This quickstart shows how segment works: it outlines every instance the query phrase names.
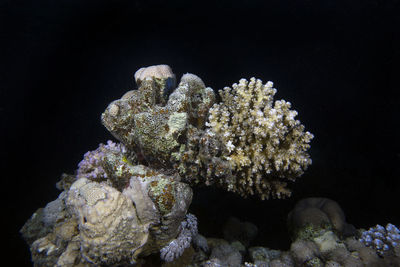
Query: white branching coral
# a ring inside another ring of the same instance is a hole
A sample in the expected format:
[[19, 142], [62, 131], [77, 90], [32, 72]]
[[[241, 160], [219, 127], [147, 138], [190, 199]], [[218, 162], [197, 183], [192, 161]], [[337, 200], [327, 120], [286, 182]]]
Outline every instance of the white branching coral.
[[290, 191], [286, 186], [285, 180], [293, 181], [303, 173], [312, 162], [307, 152], [310, 147], [309, 143], [314, 135], [304, 130], [304, 126], [296, 118], [297, 112], [291, 109], [291, 103], [284, 100], [274, 101], [275, 89], [272, 82], [262, 83], [260, 79], [251, 78], [250, 82], [245, 79], [241, 79], [238, 84], [233, 84], [232, 88], [226, 87], [219, 92], [222, 99], [222, 103], [216, 104], [210, 109], [209, 121], [207, 125], [213, 133], [220, 137], [225, 147], [223, 158], [229, 162], [237, 177], [236, 184], [227, 188], [244, 196], [258, 194], [263, 200], [270, 197], [279, 198], [290, 196]]

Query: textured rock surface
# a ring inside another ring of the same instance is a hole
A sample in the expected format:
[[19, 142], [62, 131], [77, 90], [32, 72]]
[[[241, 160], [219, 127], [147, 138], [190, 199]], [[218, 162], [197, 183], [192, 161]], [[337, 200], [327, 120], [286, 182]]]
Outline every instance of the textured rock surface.
[[127, 146], [131, 150], [135, 151], [139, 159], [143, 158], [147, 162], [164, 166], [170, 166], [170, 159], [172, 152], [178, 152], [181, 145], [184, 145], [186, 139], [185, 134], [188, 125], [192, 125], [200, 129], [205, 123], [209, 108], [214, 102], [215, 97], [212, 88], [206, 88], [200, 78], [192, 74], [185, 74], [182, 78], [180, 84], [169, 96], [167, 102], [162, 100], [159, 91], [165, 91], [166, 81], [160, 83], [148, 75], [140, 82], [138, 90], [128, 92], [122, 98], [111, 103], [103, 114], [102, 119], [103, 124], [113, 135]]
[[319, 232], [325, 230], [335, 230], [338, 234], [346, 236], [355, 234], [355, 227], [346, 222], [344, 213], [338, 203], [332, 200], [325, 198], [307, 198], [299, 201], [288, 215], [288, 226], [295, 240], [302, 234], [302, 238], [311, 237], [315, 234], [319, 236]]
[[21, 229], [20, 232], [25, 241], [30, 245], [36, 240], [45, 236], [51, 232], [52, 228], [50, 227], [46, 227], [45, 223], [43, 221], [43, 208], [40, 208], [30, 217]]
[[241, 266], [242, 258], [241, 253], [231, 246], [227, 244], [221, 244], [215, 247], [214, 247], [211, 253], [210, 259], [217, 259], [223, 267], [224, 266], [228, 266], [237, 267]]
[[236, 241], [240, 241], [245, 247], [249, 246], [251, 242], [257, 235], [258, 231], [257, 226], [252, 223], [248, 222], [242, 222], [238, 219], [234, 217], [230, 217], [226, 223], [225, 224], [223, 230], [224, 239], [230, 242]]
[[[290, 213], [288, 217], [288, 224], [290, 229], [294, 234], [295, 241], [291, 245], [290, 251], [295, 261], [297, 266], [330, 266], [400, 266], [400, 258], [396, 253], [392, 243], [388, 244], [387, 242], [393, 242], [393, 238], [397, 238], [398, 230], [393, 224], [388, 224], [386, 228], [378, 225], [378, 226], [367, 231], [356, 231], [354, 227], [346, 223], [344, 213], [336, 202], [325, 198], [308, 198], [298, 202], [295, 207]], [[384, 247], [385, 242], [387, 246], [385, 251]], [[375, 247], [380, 244], [380, 248]], [[380, 241], [376, 241], [378, 237]]]
[[[56, 265], [67, 266], [72, 263], [100, 265], [104, 264], [108, 265], [131, 264], [135, 263], [139, 257], [158, 252], [164, 246], [179, 236], [183, 232], [182, 221], [185, 221], [186, 213], [192, 199], [192, 190], [188, 185], [177, 181], [174, 177], [168, 176], [141, 165], [132, 166], [128, 168], [131, 174], [130, 182], [122, 192], [105, 182], [100, 183], [86, 178], [79, 178], [70, 187], [68, 191], [62, 192], [57, 200], [52, 202], [44, 209], [39, 210], [27, 223], [21, 231], [26, 240], [33, 243], [31, 248], [34, 264], [52, 266]], [[158, 186], [159, 182], [162, 181], [162, 186]], [[55, 213], [50, 216], [51, 210]]]
[[302, 240], [297, 240], [291, 244], [291, 246], [290, 250], [297, 264], [301, 265], [314, 259], [314, 258], [318, 258], [320, 255], [320, 253], [316, 244], [310, 241]]
[[66, 195], [63, 191], [63, 193], [61, 193], [57, 199], [47, 204], [43, 210], [43, 216], [42, 220], [45, 226], [48, 227], [52, 227], [58, 222], [56, 221], [62, 220], [65, 216], [66, 218], [65, 209], [65, 201]]
[[267, 248], [261, 247], [252, 247], [247, 251], [249, 251], [249, 255], [250, 259], [254, 262], [258, 261], [261, 262], [268, 262], [280, 257], [281, 255], [281, 251], [277, 250], [272, 250]]
[[193, 237], [193, 243], [194, 247], [198, 249], [198, 250], [202, 250], [204, 252], [209, 252], [209, 247], [207, 241], [207, 239], [203, 236], [199, 234], [197, 234], [197, 235]]
[[77, 219], [80, 231], [79, 236], [81, 244], [82, 257], [88, 262], [96, 264], [116, 264], [120, 262], [135, 262], [136, 255], [140, 253], [149, 238], [149, 224], [141, 224], [131, 200], [120, 192], [110, 186], [104, 185], [81, 178], [74, 183], [71, 187], [68, 195], [67, 204]]

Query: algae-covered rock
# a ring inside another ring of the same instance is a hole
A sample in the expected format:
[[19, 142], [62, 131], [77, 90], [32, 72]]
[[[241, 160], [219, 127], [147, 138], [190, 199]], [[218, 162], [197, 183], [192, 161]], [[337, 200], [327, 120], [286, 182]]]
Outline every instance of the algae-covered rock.
[[263, 247], [252, 247], [248, 250], [250, 258], [253, 262], [259, 261], [268, 262], [280, 257], [281, 255], [281, 251], [277, 250], [274, 250]]
[[[175, 76], [167, 71], [167, 67], [159, 67], [155, 68], [147, 68], [139, 70], [135, 75], [139, 88], [130, 92], [119, 99], [111, 103], [102, 115], [103, 124], [116, 138], [126, 145], [128, 149], [135, 151], [139, 159], [143, 158], [144, 162], [149, 162], [163, 166], [171, 167], [170, 159], [173, 152], [177, 152], [186, 139], [186, 128], [190, 125], [200, 128], [204, 126], [208, 114], [208, 110], [215, 101], [215, 97], [212, 89], [206, 87], [200, 78], [192, 74], [185, 74], [177, 88], [172, 88], [168, 80]], [[172, 92], [166, 95], [159, 92]]]

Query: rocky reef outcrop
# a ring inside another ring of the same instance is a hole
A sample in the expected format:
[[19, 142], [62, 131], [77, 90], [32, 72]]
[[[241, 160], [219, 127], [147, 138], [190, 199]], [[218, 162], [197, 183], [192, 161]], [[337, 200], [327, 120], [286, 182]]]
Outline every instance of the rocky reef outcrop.
[[[21, 230], [22, 236], [30, 246], [33, 261], [36, 266], [118, 266], [142, 264], [144, 257], [159, 253], [162, 260], [171, 264], [178, 259], [183, 262], [191, 255], [201, 262], [210, 261], [211, 266], [228, 260], [230, 266], [240, 265], [247, 247], [258, 231], [250, 224], [244, 224], [243, 233], [235, 233], [235, 229], [240, 229], [233, 220], [225, 232], [235, 245], [221, 244], [210, 247], [205, 238], [198, 234], [197, 218], [188, 212], [193, 196], [192, 185], [214, 185], [239, 194], [244, 197], [255, 194], [262, 199], [290, 197], [288, 182], [292, 182], [304, 172], [311, 163], [307, 150], [312, 136], [296, 118], [297, 112], [291, 109], [291, 104], [283, 100], [273, 101], [275, 91], [270, 81], [264, 84], [258, 79], [240, 80], [238, 84], [220, 91], [221, 101], [217, 102], [217, 98], [213, 90], [194, 74], [184, 74], [177, 85], [175, 75], [168, 65], [159, 65], [139, 69], [135, 74], [137, 89], [126, 92], [121, 98], [110, 103], [100, 118], [102, 123], [120, 143], [110, 141], [85, 154], [75, 174], [63, 174], [56, 187], [62, 191], [58, 198], [34, 213]], [[251, 232], [251, 237], [235, 240], [236, 235], [242, 236]]]

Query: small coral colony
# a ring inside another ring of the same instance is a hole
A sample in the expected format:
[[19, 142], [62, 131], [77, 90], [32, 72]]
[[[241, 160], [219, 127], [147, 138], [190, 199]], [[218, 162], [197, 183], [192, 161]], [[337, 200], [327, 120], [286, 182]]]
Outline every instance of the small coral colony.
[[[126, 92], [121, 98], [110, 103], [101, 117], [102, 123], [118, 142], [109, 141], [84, 155], [74, 175], [63, 174], [56, 187], [62, 191], [59, 197], [34, 213], [20, 231], [30, 247], [33, 261], [36, 266], [107, 266], [144, 265], [149, 255], [159, 255], [162, 265], [181, 261], [174, 266], [320, 266], [337, 263], [373, 261], [396, 258], [400, 238], [398, 229], [390, 223], [386, 228], [379, 226], [368, 231], [356, 230], [345, 223], [344, 214], [335, 201], [324, 199], [305, 199], [291, 213], [288, 220], [293, 239], [291, 249], [285, 252], [259, 247], [249, 247], [258, 227], [233, 218], [224, 234], [225, 240], [207, 239], [198, 233], [196, 215], [188, 213], [193, 194], [192, 187], [199, 185], [216, 186], [244, 197], [255, 195], [262, 199], [290, 197], [291, 193], [289, 185], [302, 175], [312, 162], [308, 152], [313, 135], [296, 119], [297, 112], [291, 108], [291, 103], [284, 100], [273, 100], [276, 92], [272, 82], [264, 83], [258, 79], [242, 80], [219, 91], [218, 101], [213, 89], [207, 87], [199, 77], [193, 74], [184, 74], [177, 85], [175, 76], [168, 65], [159, 65], [139, 69], [135, 74], [137, 89]], [[241, 224], [249, 225], [250, 235]], [[351, 262], [344, 255], [355, 258]], [[375, 255], [367, 259], [368, 252]]]

